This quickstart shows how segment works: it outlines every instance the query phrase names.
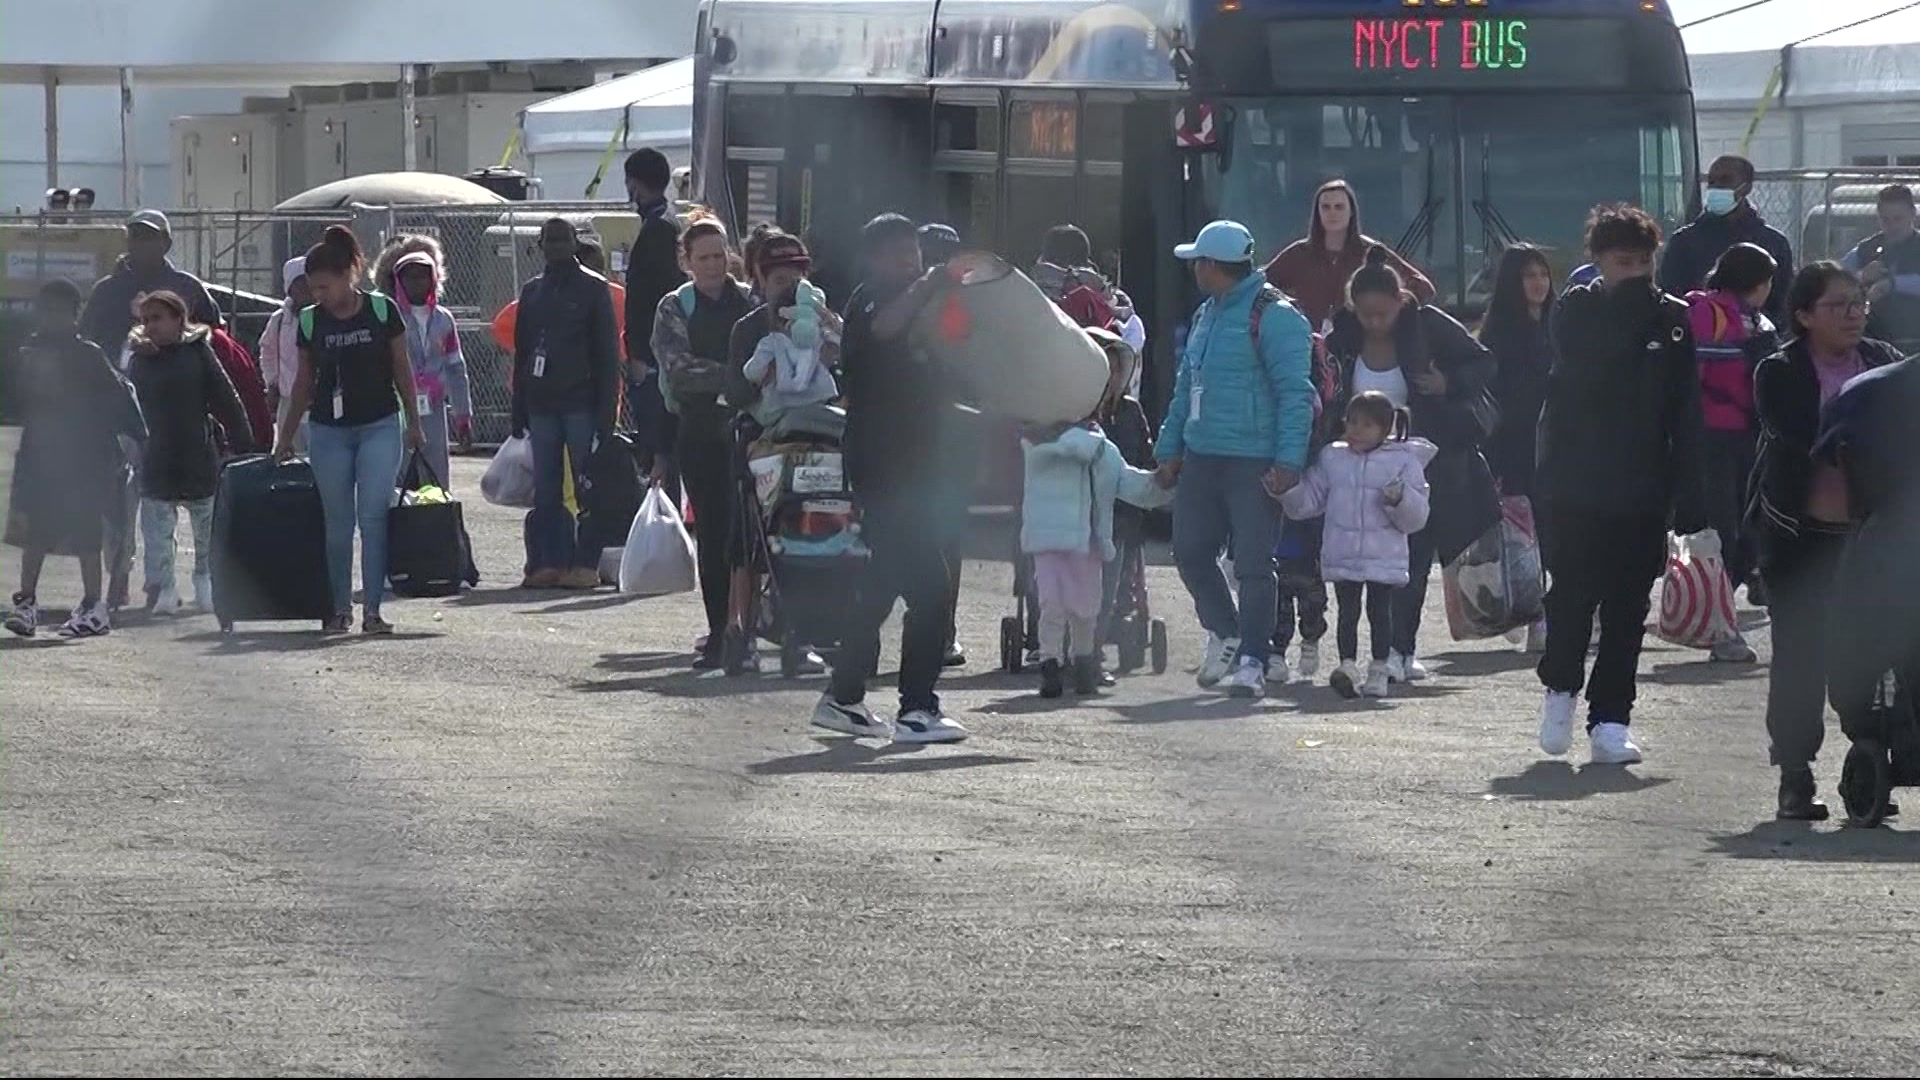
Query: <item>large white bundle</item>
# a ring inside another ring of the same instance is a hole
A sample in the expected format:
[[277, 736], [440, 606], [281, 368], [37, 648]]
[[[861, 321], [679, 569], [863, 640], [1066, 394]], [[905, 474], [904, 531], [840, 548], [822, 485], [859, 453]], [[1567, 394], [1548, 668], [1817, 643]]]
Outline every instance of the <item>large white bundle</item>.
[[1080, 327], [1019, 270], [990, 253], [964, 252], [948, 263], [948, 270], [959, 275], [959, 285], [920, 313], [919, 336], [939, 362], [962, 374], [983, 410], [1026, 423], [1076, 422], [1095, 411], [1110, 376], [1107, 358]]

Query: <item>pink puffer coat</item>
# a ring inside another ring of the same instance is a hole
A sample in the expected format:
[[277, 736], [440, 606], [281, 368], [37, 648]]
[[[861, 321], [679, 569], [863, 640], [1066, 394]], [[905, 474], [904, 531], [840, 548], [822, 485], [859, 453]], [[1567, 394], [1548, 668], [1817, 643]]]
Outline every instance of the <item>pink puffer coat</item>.
[[[1418, 439], [1390, 440], [1368, 453], [1355, 452], [1344, 440], [1325, 447], [1299, 483], [1281, 498], [1286, 515], [1299, 521], [1325, 516], [1321, 566], [1323, 579], [1403, 585], [1410, 581], [1408, 536], [1425, 527], [1430, 510], [1429, 489], [1423, 470], [1438, 450], [1430, 441]], [[1404, 489], [1400, 503], [1387, 507], [1383, 493], [1396, 479]]]

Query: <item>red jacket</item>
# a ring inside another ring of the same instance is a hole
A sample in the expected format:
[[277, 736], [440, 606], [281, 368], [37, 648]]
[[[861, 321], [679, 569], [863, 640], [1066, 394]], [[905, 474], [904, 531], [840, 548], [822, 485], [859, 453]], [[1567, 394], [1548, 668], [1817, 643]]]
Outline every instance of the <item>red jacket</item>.
[[274, 442], [274, 416], [268, 405], [265, 385], [254, 359], [247, 349], [222, 328], [213, 328], [210, 335], [210, 342], [215, 354], [233, 386], [246, 413], [253, 440], [256, 445], [270, 448]]

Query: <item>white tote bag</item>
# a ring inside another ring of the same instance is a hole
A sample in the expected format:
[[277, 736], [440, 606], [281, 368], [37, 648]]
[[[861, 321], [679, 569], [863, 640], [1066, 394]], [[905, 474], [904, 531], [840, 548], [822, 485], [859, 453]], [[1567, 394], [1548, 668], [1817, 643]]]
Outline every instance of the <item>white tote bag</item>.
[[691, 591], [697, 584], [694, 545], [676, 509], [661, 487], [657, 485], [650, 488], [631, 527], [620, 565], [618, 586], [622, 593], [644, 596], [655, 596]]
[[534, 505], [535, 477], [533, 457], [530, 440], [523, 436], [511, 436], [501, 445], [483, 474], [481, 481], [481, 493], [487, 502], [504, 507], [530, 508]]

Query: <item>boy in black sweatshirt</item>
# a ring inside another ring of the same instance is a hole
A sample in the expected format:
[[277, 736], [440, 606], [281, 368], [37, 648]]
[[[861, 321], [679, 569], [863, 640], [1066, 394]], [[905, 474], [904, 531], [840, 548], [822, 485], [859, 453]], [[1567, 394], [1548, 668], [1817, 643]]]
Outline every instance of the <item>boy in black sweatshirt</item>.
[[[1559, 757], [1571, 748], [1576, 695], [1586, 683], [1590, 748], [1595, 763], [1630, 764], [1643, 760], [1630, 731], [1636, 671], [1653, 585], [1664, 569], [1669, 521], [1685, 534], [1703, 527], [1697, 473], [1702, 424], [1697, 367], [1684, 302], [1658, 290], [1651, 277], [1661, 229], [1639, 208], [1621, 205], [1596, 207], [1587, 225], [1587, 245], [1600, 279], [1567, 290], [1554, 316], [1556, 351], [1541, 420], [1535, 502], [1541, 520], [1542, 553], [1552, 581], [1546, 604], [1548, 642], [1537, 671], [1546, 691], [1539, 738], [1544, 752]], [[1590, 682], [1584, 669], [1596, 609], [1602, 626]]]

